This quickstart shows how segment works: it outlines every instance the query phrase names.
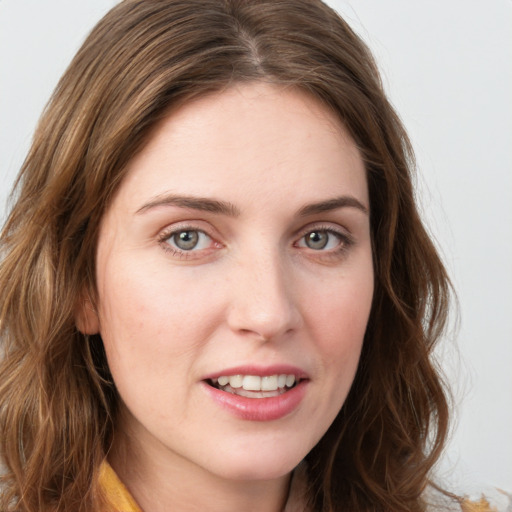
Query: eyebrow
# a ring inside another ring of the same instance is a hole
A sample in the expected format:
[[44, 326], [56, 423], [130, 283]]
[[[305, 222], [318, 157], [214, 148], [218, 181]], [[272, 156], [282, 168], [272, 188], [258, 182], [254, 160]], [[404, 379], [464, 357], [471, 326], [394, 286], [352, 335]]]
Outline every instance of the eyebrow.
[[[236, 217], [240, 216], [240, 211], [233, 203], [208, 198], [193, 196], [186, 196], [171, 194], [164, 194], [158, 196], [146, 203], [135, 212], [138, 214], [143, 213], [154, 208], [165, 206], [175, 206], [183, 208]], [[342, 208], [355, 208], [368, 215], [368, 210], [359, 200], [352, 196], [342, 196], [315, 203], [308, 204], [299, 209], [298, 215], [302, 217], [318, 214]]]
[[359, 200], [352, 196], [347, 195], [315, 203], [306, 205], [299, 210], [299, 216], [307, 216], [326, 212], [342, 208], [355, 208], [368, 215], [368, 208], [363, 205]]
[[240, 215], [239, 209], [231, 203], [223, 201], [200, 197], [192, 196], [185, 196], [170, 194], [164, 194], [156, 197], [138, 209], [136, 213], [143, 213], [151, 209], [162, 206], [174, 206], [217, 214], [222, 214], [232, 217], [236, 217]]

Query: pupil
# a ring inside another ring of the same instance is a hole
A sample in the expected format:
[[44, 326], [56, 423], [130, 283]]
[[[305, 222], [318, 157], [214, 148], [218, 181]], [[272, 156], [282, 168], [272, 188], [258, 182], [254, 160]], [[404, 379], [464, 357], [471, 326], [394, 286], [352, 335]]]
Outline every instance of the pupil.
[[176, 235], [175, 236], [175, 242], [178, 247], [183, 250], [188, 250], [192, 249], [197, 245], [199, 236], [197, 232], [193, 231], [183, 231]]
[[306, 245], [310, 248], [318, 250], [324, 248], [327, 244], [328, 240], [328, 236], [326, 232], [318, 231], [320, 232], [312, 232], [307, 236], [306, 241]]

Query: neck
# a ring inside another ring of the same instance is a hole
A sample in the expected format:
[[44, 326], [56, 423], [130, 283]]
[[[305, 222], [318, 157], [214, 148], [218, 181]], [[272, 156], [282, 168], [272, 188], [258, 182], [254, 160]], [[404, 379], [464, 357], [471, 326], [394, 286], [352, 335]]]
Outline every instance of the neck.
[[118, 434], [115, 439], [113, 448], [109, 455], [109, 462], [143, 511], [148, 512], [166, 512], [174, 510], [190, 512], [207, 510], [211, 512], [238, 512], [242, 510], [249, 512], [280, 512], [284, 509], [289, 490], [290, 474], [266, 480], [236, 479], [226, 478], [200, 466], [161, 446], [144, 444], [144, 450], [140, 449], [139, 437]]

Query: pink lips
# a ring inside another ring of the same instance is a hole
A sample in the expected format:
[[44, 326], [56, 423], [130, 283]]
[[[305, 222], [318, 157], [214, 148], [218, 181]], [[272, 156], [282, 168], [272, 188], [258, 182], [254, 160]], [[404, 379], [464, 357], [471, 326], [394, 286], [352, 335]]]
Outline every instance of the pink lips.
[[[287, 365], [277, 365], [269, 367], [243, 366], [226, 369], [206, 376], [202, 383], [205, 390], [216, 403], [241, 419], [252, 421], [270, 421], [282, 418], [293, 412], [297, 408], [304, 397], [309, 381], [305, 372], [295, 367]], [[241, 396], [218, 389], [208, 384], [207, 380], [216, 379], [221, 376], [239, 375], [249, 375], [268, 376], [282, 374], [295, 375], [298, 383], [292, 388], [277, 396], [262, 398], [251, 398]]]

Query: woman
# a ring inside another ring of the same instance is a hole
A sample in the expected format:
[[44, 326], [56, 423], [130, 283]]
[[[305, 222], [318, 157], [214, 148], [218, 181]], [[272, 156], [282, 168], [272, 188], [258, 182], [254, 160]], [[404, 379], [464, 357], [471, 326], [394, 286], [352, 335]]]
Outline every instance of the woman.
[[447, 275], [416, 211], [411, 184], [412, 154], [406, 134], [382, 90], [376, 66], [364, 44], [332, 10], [316, 0], [264, 1], [125, 0], [108, 14], [92, 32], [63, 77], [43, 117], [17, 183], [17, 200], [2, 233], [1, 298], [2, 359], [0, 386], [0, 453], [6, 467], [1, 510], [37, 511], [158, 510], [427, 510], [431, 471], [443, 448], [449, 408], [431, 352], [444, 327], [449, 291]]

